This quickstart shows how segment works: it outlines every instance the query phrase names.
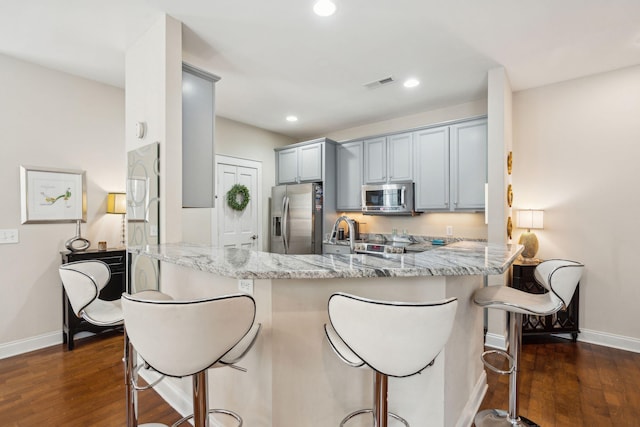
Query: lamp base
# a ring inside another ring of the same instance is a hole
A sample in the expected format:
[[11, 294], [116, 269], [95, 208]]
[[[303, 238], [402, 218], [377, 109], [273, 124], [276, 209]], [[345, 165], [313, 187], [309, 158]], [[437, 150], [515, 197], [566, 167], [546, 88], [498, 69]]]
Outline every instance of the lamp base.
[[539, 245], [537, 237], [534, 233], [530, 232], [525, 232], [521, 234], [518, 243], [523, 245], [524, 249], [521, 254], [524, 259], [533, 259], [538, 251]]

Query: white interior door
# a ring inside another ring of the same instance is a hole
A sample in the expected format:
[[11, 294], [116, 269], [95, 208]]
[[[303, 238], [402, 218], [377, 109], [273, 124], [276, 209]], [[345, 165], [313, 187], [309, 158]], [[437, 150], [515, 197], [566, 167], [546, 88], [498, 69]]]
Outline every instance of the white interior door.
[[[260, 167], [259, 163], [242, 159], [238, 159], [219, 156], [216, 167], [217, 177], [217, 202], [216, 206], [217, 218], [217, 243], [218, 247], [235, 247], [259, 250], [261, 246], [261, 193], [259, 184], [260, 178]], [[236, 184], [241, 184], [249, 188], [250, 200], [244, 211], [236, 211], [229, 207], [226, 200], [227, 192]]]

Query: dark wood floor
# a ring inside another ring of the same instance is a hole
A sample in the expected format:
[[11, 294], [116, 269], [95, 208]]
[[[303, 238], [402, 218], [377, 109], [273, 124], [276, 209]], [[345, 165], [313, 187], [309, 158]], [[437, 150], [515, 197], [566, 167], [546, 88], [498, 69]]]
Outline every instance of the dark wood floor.
[[[62, 344], [15, 357], [0, 360], [0, 427], [66, 426], [117, 427], [126, 425], [125, 393], [123, 363], [123, 339], [121, 333], [114, 333], [109, 336], [93, 337], [78, 341], [73, 351], [69, 351]], [[170, 425], [180, 417], [154, 390], [139, 392], [139, 412], [140, 422], [160, 422]]]
[[[640, 354], [584, 343], [577, 343], [557, 338], [545, 338], [523, 344], [519, 390], [521, 414], [543, 427], [573, 427], [577, 426], [614, 427], [640, 427]], [[508, 409], [508, 377], [487, 372], [489, 389], [481, 408]]]
[[[62, 345], [56, 346], [0, 361], [0, 425], [4, 427], [63, 426], [93, 426], [116, 427], [125, 425], [125, 412], [122, 356], [123, 352], [122, 334], [83, 339], [71, 353]], [[521, 413], [544, 427], [608, 426], [633, 427], [640, 425], [640, 354], [587, 344], [560, 340], [556, 341], [523, 345], [521, 381]], [[139, 393], [141, 423], [154, 421], [170, 424], [180, 417], [153, 390]], [[507, 377], [488, 373], [489, 390], [481, 408], [506, 408], [508, 397]]]

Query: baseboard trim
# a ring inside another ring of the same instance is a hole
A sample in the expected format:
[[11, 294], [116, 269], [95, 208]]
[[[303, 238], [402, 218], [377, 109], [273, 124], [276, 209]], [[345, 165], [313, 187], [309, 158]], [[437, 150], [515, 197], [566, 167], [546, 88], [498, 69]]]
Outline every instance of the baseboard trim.
[[640, 339], [608, 333], [586, 329], [581, 328], [580, 332], [578, 335], [578, 341], [614, 348], [633, 352], [640, 353]]
[[479, 409], [488, 389], [486, 371], [483, 370], [475, 385], [469, 398], [463, 410], [461, 415], [456, 424], [456, 427], [469, 427], [473, 424], [475, 416]]
[[0, 359], [3, 359], [19, 355], [25, 353], [60, 344], [63, 342], [62, 335], [62, 331], [56, 331], [6, 343], [0, 345]]
[[507, 336], [490, 333], [486, 333], [485, 338], [485, 346], [505, 351], [508, 349]]

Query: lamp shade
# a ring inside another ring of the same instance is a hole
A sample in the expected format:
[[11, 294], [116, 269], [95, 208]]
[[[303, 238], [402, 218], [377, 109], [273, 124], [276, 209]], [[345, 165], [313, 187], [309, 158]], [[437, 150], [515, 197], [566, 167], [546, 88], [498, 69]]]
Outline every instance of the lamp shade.
[[535, 229], [543, 229], [543, 210], [518, 210], [516, 219], [518, 228]]
[[107, 206], [106, 213], [117, 214], [126, 214], [126, 193], [108, 193]]

